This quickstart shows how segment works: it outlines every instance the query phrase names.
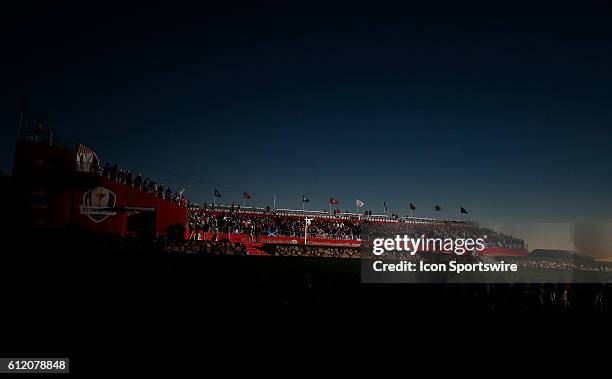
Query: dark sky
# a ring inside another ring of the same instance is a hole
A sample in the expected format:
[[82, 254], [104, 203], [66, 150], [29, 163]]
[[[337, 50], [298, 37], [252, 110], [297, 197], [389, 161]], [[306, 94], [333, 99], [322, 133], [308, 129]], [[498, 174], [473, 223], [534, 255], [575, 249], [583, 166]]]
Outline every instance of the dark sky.
[[67, 142], [81, 142], [93, 148], [103, 160], [115, 163], [178, 189], [184, 186], [191, 201], [208, 202], [215, 187], [224, 194], [223, 201], [239, 201], [243, 190], [252, 193], [254, 205], [271, 205], [274, 192], [281, 207], [298, 207], [301, 194], [310, 195], [310, 208], [326, 209], [330, 195], [340, 199], [340, 208], [354, 210], [355, 198], [381, 213], [383, 200], [405, 215], [410, 201], [417, 205], [417, 215], [432, 216], [434, 203], [443, 205], [445, 217], [456, 217], [460, 204], [480, 221], [570, 221], [580, 219], [611, 221], [612, 207], [612, 5], [610, 1], [581, 1], [569, 6], [558, 2], [487, 5], [428, 2], [430, 6], [365, 5], [271, 1], [231, 7], [186, 4], [111, 6], [101, 2], [89, 6], [62, 2], [52, 6], [24, 5], [22, 9], [1, 11], [2, 50], [0, 99], [1, 145], [0, 166], [5, 173], [11, 169], [20, 98], [26, 95], [32, 116], [51, 121], [57, 137]]

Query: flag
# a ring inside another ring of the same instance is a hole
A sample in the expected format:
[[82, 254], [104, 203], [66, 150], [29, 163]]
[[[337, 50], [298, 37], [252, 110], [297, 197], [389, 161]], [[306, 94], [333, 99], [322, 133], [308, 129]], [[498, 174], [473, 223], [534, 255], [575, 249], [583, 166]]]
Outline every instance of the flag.
[[214, 191], [214, 197], [222, 197], [221, 193], [216, 189]]
[[360, 208], [364, 206], [365, 203], [357, 199], [356, 202], [356, 206]]
[[436, 210], [434, 211], [441, 211], [442, 209], [442, 207], [438, 205], [435, 205], [434, 209]]
[[460, 213], [463, 214], [468, 214], [467, 210], [463, 207], [460, 207]]
[[335, 205], [339, 204], [339, 201], [336, 199], [332, 197], [333, 198], [330, 198], [329, 202], [331, 205]]
[[243, 199], [251, 199], [251, 195], [249, 193], [245, 192], [243, 194]]
[[416, 206], [412, 203], [410, 203], [409, 208], [410, 206], [410, 210], [416, 210]]
[[304, 203], [309, 202], [309, 200], [304, 194], [302, 197], [302, 202]]
[[383, 204], [384, 206], [384, 213], [387, 214], [387, 208], [388, 210], [387, 205], [385, 200]]

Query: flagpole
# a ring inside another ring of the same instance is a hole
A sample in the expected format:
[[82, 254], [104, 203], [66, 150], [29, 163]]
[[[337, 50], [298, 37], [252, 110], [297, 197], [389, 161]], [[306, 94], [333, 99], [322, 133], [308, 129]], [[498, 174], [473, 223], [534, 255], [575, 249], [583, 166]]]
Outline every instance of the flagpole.
[[273, 210], [276, 211], [276, 197], [274, 193], [273, 196]]
[[25, 111], [25, 100], [26, 99], [22, 100], [21, 109], [19, 120], [18, 131], [17, 135], [17, 139], [19, 142], [23, 124]]
[[305, 218], [305, 222], [304, 239], [304, 244], [306, 247], [307, 243], [307, 229], [311, 220], [306, 215]]

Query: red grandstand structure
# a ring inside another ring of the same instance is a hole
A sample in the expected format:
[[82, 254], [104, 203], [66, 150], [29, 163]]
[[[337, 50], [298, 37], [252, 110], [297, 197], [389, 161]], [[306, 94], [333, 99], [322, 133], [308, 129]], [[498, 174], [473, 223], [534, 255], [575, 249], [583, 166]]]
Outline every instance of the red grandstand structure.
[[95, 152], [82, 144], [70, 146], [55, 142], [51, 133], [20, 133], [16, 147], [13, 171], [13, 179], [20, 195], [21, 216], [30, 227], [37, 230], [57, 231], [62, 230], [84, 230], [128, 236], [155, 237], [167, 234], [168, 227], [178, 225], [185, 226], [187, 219], [187, 210], [185, 206], [161, 197], [148, 193], [121, 182], [100, 174], [99, 170], [100, 160]]

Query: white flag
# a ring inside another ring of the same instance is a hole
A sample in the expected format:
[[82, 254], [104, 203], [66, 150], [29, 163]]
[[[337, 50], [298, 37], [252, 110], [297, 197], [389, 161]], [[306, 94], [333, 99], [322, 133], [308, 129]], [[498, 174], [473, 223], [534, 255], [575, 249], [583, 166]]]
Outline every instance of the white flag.
[[361, 208], [362, 207], [363, 207], [365, 203], [359, 200], [356, 200], [356, 203], [357, 207]]

